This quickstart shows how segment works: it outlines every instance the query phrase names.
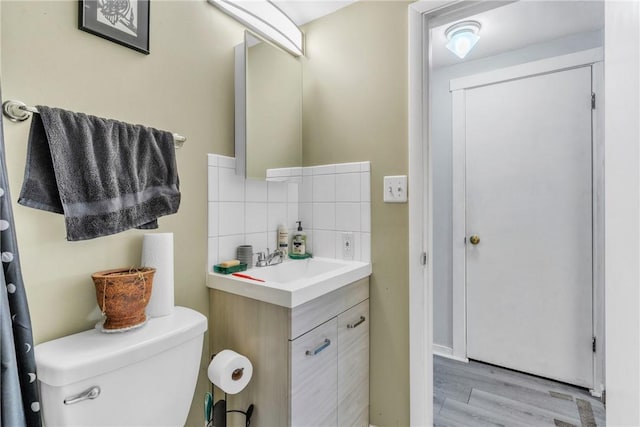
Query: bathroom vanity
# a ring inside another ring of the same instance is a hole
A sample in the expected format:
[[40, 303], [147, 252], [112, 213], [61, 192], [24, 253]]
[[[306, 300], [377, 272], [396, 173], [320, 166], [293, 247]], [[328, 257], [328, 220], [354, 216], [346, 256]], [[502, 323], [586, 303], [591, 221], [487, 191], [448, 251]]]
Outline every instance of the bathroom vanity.
[[[315, 275], [286, 281], [286, 277], [268, 268], [263, 269], [264, 277], [273, 276], [271, 280], [260, 282], [234, 278], [213, 273], [209, 275], [210, 301], [211, 352], [215, 353], [227, 348], [247, 356], [253, 364], [253, 377], [247, 388], [237, 395], [228, 397], [227, 409], [246, 410], [251, 403], [255, 405], [251, 426], [369, 426], [369, 277], [372, 267], [367, 263], [340, 262], [336, 270], [342, 270], [342, 274], [314, 270]], [[267, 296], [271, 287], [280, 288], [281, 294], [290, 293], [292, 298], [276, 300]], [[306, 289], [306, 296], [296, 295], [296, 291], [311, 286], [325, 286], [318, 296]], [[228, 425], [244, 425], [244, 416], [231, 413], [228, 417]], [[247, 273], [257, 278], [261, 276], [261, 269], [251, 269]], [[215, 400], [222, 398], [223, 392], [216, 390]], [[300, 264], [289, 264], [293, 268], [300, 268]], [[254, 291], [251, 296], [247, 295], [247, 289]], [[238, 286], [230, 289], [229, 282]], [[339, 285], [341, 279], [349, 281]], [[358, 277], [352, 281], [347, 277]]]

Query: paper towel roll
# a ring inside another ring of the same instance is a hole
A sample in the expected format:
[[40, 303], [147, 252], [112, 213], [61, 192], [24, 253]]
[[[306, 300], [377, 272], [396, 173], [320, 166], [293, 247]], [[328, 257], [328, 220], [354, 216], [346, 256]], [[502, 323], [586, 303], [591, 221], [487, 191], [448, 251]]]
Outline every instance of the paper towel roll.
[[208, 377], [211, 382], [228, 394], [237, 394], [245, 388], [251, 379], [252, 373], [252, 365], [248, 358], [231, 350], [225, 349], [218, 353], [209, 364], [208, 371]]
[[153, 281], [153, 288], [149, 303], [145, 311], [149, 317], [159, 317], [169, 315], [173, 313], [174, 303], [174, 266], [173, 233], [155, 233], [144, 235], [143, 240], [141, 262], [141, 266], [157, 268]]

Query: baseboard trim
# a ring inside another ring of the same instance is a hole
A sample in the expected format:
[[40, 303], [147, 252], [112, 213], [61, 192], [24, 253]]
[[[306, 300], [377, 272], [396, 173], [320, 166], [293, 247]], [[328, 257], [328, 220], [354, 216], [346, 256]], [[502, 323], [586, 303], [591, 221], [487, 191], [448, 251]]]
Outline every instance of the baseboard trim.
[[468, 363], [469, 359], [465, 357], [459, 357], [453, 355], [453, 350], [452, 348], [436, 344], [433, 344], [432, 349], [433, 347], [433, 354], [446, 358], [466, 363]]
[[449, 347], [437, 344], [434, 343], [432, 347], [433, 349], [433, 353], [442, 356], [452, 356], [453, 354], [453, 349]]
[[590, 394], [594, 397], [599, 398], [604, 402], [605, 389], [603, 384], [600, 384], [595, 387], [594, 388], [589, 390]]

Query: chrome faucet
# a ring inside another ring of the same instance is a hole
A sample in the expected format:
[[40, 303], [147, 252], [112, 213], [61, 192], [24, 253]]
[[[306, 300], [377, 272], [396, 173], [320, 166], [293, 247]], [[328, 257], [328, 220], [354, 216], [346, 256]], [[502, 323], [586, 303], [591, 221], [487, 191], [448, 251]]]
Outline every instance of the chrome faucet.
[[263, 267], [280, 264], [284, 261], [284, 252], [281, 250], [274, 250], [274, 252], [270, 253], [268, 247], [265, 256], [265, 252], [257, 252], [258, 258], [256, 263], [256, 267]]

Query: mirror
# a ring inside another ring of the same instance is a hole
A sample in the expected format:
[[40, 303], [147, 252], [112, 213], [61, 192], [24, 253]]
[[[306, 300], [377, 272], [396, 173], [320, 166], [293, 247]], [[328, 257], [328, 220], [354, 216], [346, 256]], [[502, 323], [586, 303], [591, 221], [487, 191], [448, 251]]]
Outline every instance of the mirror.
[[235, 141], [236, 149], [236, 173], [249, 178], [266, 180], [266, 169], [296, 167], [302, 165], [302, 68], [299, 60], [277, 47], [247, 31], [244, 43], [236, 47], [235, 103], [236, 107]]

